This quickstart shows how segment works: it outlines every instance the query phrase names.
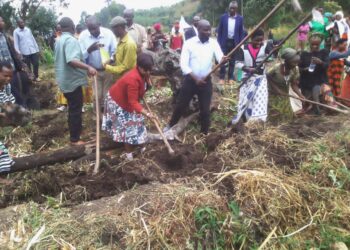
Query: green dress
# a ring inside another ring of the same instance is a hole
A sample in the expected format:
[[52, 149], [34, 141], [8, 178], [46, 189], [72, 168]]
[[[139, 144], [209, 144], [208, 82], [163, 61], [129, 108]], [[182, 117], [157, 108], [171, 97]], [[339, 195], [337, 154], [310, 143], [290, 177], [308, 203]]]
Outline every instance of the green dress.
[[[293, 118], [294, 114], [292, 109], [291, 104], [290, 98], [277, 95], [269, 85], [269, 114], [268, 116], [270, 121], [282, 121], [282, 122], [291, 120]], [[282, 63], [277, 63], [269, 69], [268, 68], [267, 73], [268, 79], [273, 79], [274, 83], [280, 89], [287, 94], [289, 94], [289, 89], [292, 82], [298, 81], [300, 76], [298, 66], [291, 70], [289, 76], [285, 77], [281, 72]]]

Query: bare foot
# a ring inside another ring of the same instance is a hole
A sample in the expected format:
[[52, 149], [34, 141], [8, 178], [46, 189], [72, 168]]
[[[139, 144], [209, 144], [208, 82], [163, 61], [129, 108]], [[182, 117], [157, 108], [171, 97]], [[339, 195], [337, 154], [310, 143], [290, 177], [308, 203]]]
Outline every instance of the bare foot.
[[13, 183], [13, 180], [2, 178], [0, 176], [0, 185], [9, 185]]
[[80, 140], [76, 142], [72, 142], [70, 143], [71, 145], [72, 146], [77, 146], [84, 145], [87, 143], [85, 142]]

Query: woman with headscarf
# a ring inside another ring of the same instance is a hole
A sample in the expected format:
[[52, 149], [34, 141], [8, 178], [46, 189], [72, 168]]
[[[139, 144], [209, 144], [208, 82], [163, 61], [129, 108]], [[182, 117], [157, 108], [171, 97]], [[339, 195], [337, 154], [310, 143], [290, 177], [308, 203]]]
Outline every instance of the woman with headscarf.
[[350, 28], [346, 20], [342, 11], [338, 11], [335, 15], [335, 32], [337, 36], [338, 39], [343, 39], [347, 40], [347, 44], [349, 47], [350, 43]]
[[137, 59], [137, 66], [128, 72], [111, 87], [105, 99], [105, 111], [103, 118], [102, 129], [106, 131], [112, 138], [116, 142], [124, 144], [126, 152], [125, 158], [128, 160], [133, 160], [133, 153], [135, 146], [141, 145], [145, 143], [147, 138], [147, 132], [144, 121], [146, 117], [153, 119], [153, 115], [146, 110], [140, 103], [141, 98], [142, 99], [149, 87], [149, 76], [154, 64], [152, 56], [141, 52]]
[[[301, 60], [299, 64], [300, 76], [300, 85], [303, 95], [312, 100], [320, 103], [321, 90], [330, 90], [330, 86], [322, 86], [328, 83], [327, 71], [329, 63], [329, 54], [326, 49], [319, 49], [322, 41], [322, 36], [318, 34], [313, 34], [309, 39], [310, 51], [304, 51], [301, 55]], [[314, 113], [318, 115], [320, 114], [320, 107], [314, 104], [313, 109]], [[332, 93], [327, 91], [327, 96], [333, 100]]]
[[151, 36], [151, 40], [153, 45], [152, 47], [152, 51], [156, 52], [164, 48], [165, 48], [165, 46], [168, 41], [167, 37], [166, 36], [162, 31], [162, 25], [159, 23], [155, 23], [157, 24], [154, 24], [153, 28], [155, 31]]
[[238, 112], [231, 124], [236, 124], [243, 117], [247, 121], [254, 121], [259, 120], [264, 122], [267, 120], [268, 98], [268, 92], [266, 76], [264, 74], [264, 69], [258, 68], [257, 67], [265, 58], [270, 51], [268, 44], [264, 40], [264, 31], [259, 29], [252, 35], [251, 42], [243, 46], [237, 54], [236, 68], [243, 70], [243, 82], [247, 82], [240, 88], [239, 97]]
[[[326, 28], [329, 24], [328, 18], [324, 17], [320, 9], [314, 8], [312, 11], [312, 15], [313, 17], [311, 21], [310, 20], [309, 25], [311, 33], [316, 33], [321, 34], [323, 35], [323, 39], [326, 39], [329, 37], [329, 33], [326, 29]], [[321, 49], [325, 47], [324, 40], [323, 40], [321, 45]]]
[[269, 115], [276, 115], [287, 116], [288, 119], [294, 115], [302, 112], [302, 102], [293, 98], [284, 97], [287, 95], [291, 95], [302, 98], [305, 98], [301, 92], [299, 86], [299, 72], [298, 65], [300, 61], [300, 57], [297, 51], [291, 48], [287, 48], [281, 53], [282, 62], [278, 63], [268, 70], [266, 74], [269, 86], [270, 95], [269, 108]]

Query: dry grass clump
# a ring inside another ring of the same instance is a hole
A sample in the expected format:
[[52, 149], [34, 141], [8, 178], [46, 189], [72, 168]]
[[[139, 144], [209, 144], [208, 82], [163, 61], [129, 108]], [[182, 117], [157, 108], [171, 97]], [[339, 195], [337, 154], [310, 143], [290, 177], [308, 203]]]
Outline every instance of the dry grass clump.
[[[201, 182], [197, 180], [190, 184], [181, 183], [144, 185], [111, 198], [106, 198], [77, 206], [71, 209], [47, 209], [30, 203], [21, 214], [23, 218], [19, 219], [22, 229], [21, 241], [16, 244], [10, 236], [11, 230], [3, 231], [0, 243], [4, 246], [11, 243], [15, 249], [26, 245], [31, 237], [45, 224], [45, 229], [40, 238], [39, 242], [35, 245], [36, 249], [44, 249], [61, 247], [64, 242], [66, 246], [70, 245], [82, 249], [127, 249], [184, 249], [191, 242], [191, 238], [196, 230], [194, 219], [194, 210], [199, 207], [209, 206], [221, 211], [227, 209], [224, 199], [205, 187]], [[12, 229], [18, 232], [18, 224], [15, 220]], [[27, 234], [23, 234], [24, 230]]]

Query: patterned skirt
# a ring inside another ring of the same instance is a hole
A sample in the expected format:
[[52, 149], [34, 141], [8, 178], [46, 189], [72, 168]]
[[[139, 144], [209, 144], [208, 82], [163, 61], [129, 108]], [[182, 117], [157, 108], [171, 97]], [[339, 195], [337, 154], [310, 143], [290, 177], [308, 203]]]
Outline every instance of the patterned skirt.
[[8, 172], [13, 164], [14, 164], [14, 162], [10, 156], [9, 157], [8, 150], [2, 142], [0, 142], [0, 173], [3, 172]]
[[342, 60], [332, 60], [330, 63], [327, 73], [330, 86], [332, 87], [332, 91], [334, 96], [339, 96], [341, 93], [341, 83], [344, 71], [344, 61]]
[[112, 138], [115, 142], [126, 143], [132, 145], [136, 145], [145, 144], [147, 137], [147, 132], [144, 120], [144, 116], [135, 112], [132, 113], [128, 112], [122, 108], [107, 94], [105, 101], [105, 112], [103, 116], [102, 129], [108, 133]]
[[236, 124], [244, 114], [247, 120], [247, 121], [252, 120], [260, 120], [265, 122], [267, 120], [268, 100], [268, 95], [267, 80], [265, 75], [260, 76], [254, 76], [250, 78], [246, 84], [242, 86], [239, 93], [239, 97], [238, 112], [232, 121], [232, 124]]

